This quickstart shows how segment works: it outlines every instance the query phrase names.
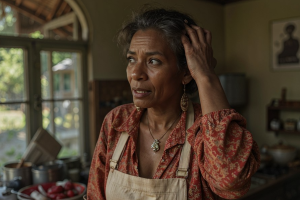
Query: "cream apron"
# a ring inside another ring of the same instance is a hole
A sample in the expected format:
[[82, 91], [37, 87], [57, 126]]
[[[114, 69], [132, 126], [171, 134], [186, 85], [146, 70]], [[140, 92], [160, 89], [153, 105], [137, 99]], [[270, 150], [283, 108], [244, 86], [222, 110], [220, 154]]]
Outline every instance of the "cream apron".
[[[106, 188], [106, 199], [109, 200], [182, 200], [187, 199], [187, 186], [186, 179], [188, 176], [188, 172], [190, 157], [190, 153], [191, 147], [186, 138], [181, 154], [180, 158], [179, 165], [176, 175], [179, 178], [161, 179], [148, 179], [134, 176], [123, 173], [117, 170], [117, 164], [119, 160], [123, 150], [129, 137], [128, 133], [124, 132], [121, 135], [111, 160], [110, 161], [110, 171], [108, 177]], [[189, 106], [187, 116], [186, 130], [191, 127], [194, 122], [194, 112], [193, 107], [191, 102], [189, 102]]]

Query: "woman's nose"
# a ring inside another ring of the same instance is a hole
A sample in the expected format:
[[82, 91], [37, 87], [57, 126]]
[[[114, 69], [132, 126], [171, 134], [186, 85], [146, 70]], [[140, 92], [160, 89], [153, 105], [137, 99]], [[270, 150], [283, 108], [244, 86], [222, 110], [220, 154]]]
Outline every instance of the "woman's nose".
[[146, 72], [144, 64], [140, 62], [137, 63], [133, 66], [131, 66], [129, 72], [131, 76], [131, 78], [138, 81], [147, 80], [148, 77]]

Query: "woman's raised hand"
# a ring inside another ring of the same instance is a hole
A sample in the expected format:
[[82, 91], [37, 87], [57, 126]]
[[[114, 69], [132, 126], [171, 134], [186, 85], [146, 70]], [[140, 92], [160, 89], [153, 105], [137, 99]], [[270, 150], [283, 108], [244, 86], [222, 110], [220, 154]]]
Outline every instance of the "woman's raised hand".
[[[184, 48], [188, 67], [190, 72], [192, 76], [195, 80], [200, 77], [209, 75], [213, 73], [214, 75], [214, 69], [216, 65], [216, 60], [213, 56], [213, 52], [211, 44], [212, 38], [211, 32], [200, 27], [193, 25], [185, 25], [186, 29], [186, 33], [182, 35], [182, 41]], [[187, 38], [186, 34], [189, 36]]]
[[210, 31], [204, 29], [200, 27], [192, 25], [185, 25], [186, 29], [186, 33], [182, 35], [182, 41], [184, 48], [188, 67], [191, 75], [196, 82], [198, 89], [201, 106], [203, 115], [214, 111], [221, 110], [226, 108], [230, 108], [227, 99], [217, 75], [215, 74], [214, 69], [216, 65], [216, 60], [213, 56], [213, 52], [211, 44], [212, 38]]

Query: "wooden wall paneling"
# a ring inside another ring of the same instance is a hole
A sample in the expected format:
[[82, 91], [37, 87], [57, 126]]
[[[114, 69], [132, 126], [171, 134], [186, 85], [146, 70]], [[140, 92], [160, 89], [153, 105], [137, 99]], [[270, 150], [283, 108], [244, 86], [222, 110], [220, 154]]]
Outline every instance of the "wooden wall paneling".
[[104, 119], [107, 114], [114, 108], [120, 105], [132, 102], [132, 96], [130, 86], [127, 80], [94, 80], [89, 83], [89, 92], [90, 120], [91, 120], [90, 125], [90, 131], [91, 129], [90, 138], [90, 145], [91, 153], [93, 154], [94, 149], [99, 136], [100, 130]]
[[89, 81], [89, 104], [90, 122], [90, 148], [91, 154], [89, 155], [93, 155], [94, 150], [97, 140], [100, 128], [100, 125], [101, 124], [97, 123], [97, 118], [99, 115], [100, 111], [99, 106], [101, 104], [97, 103], [99, 100], [99, 82], [95, 81], [91, 81], [90, 83]]

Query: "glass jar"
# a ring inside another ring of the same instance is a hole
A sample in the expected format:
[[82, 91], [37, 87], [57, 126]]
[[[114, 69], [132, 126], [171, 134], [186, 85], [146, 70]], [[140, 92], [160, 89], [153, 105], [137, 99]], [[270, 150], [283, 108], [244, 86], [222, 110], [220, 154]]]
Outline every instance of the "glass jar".
[[296, 128], [296, 120], [291, 119], [287, 119], [289, 120], [285, 121], [284, 125], [284, 129], [288, 131], [294, 131]]
[[280, 128], [280, 124], [281, 124], [280, 120], [275, 118], [276, 119], [271, 120], [270, 124], [270, 128], [273, 130], [279, 130]]

